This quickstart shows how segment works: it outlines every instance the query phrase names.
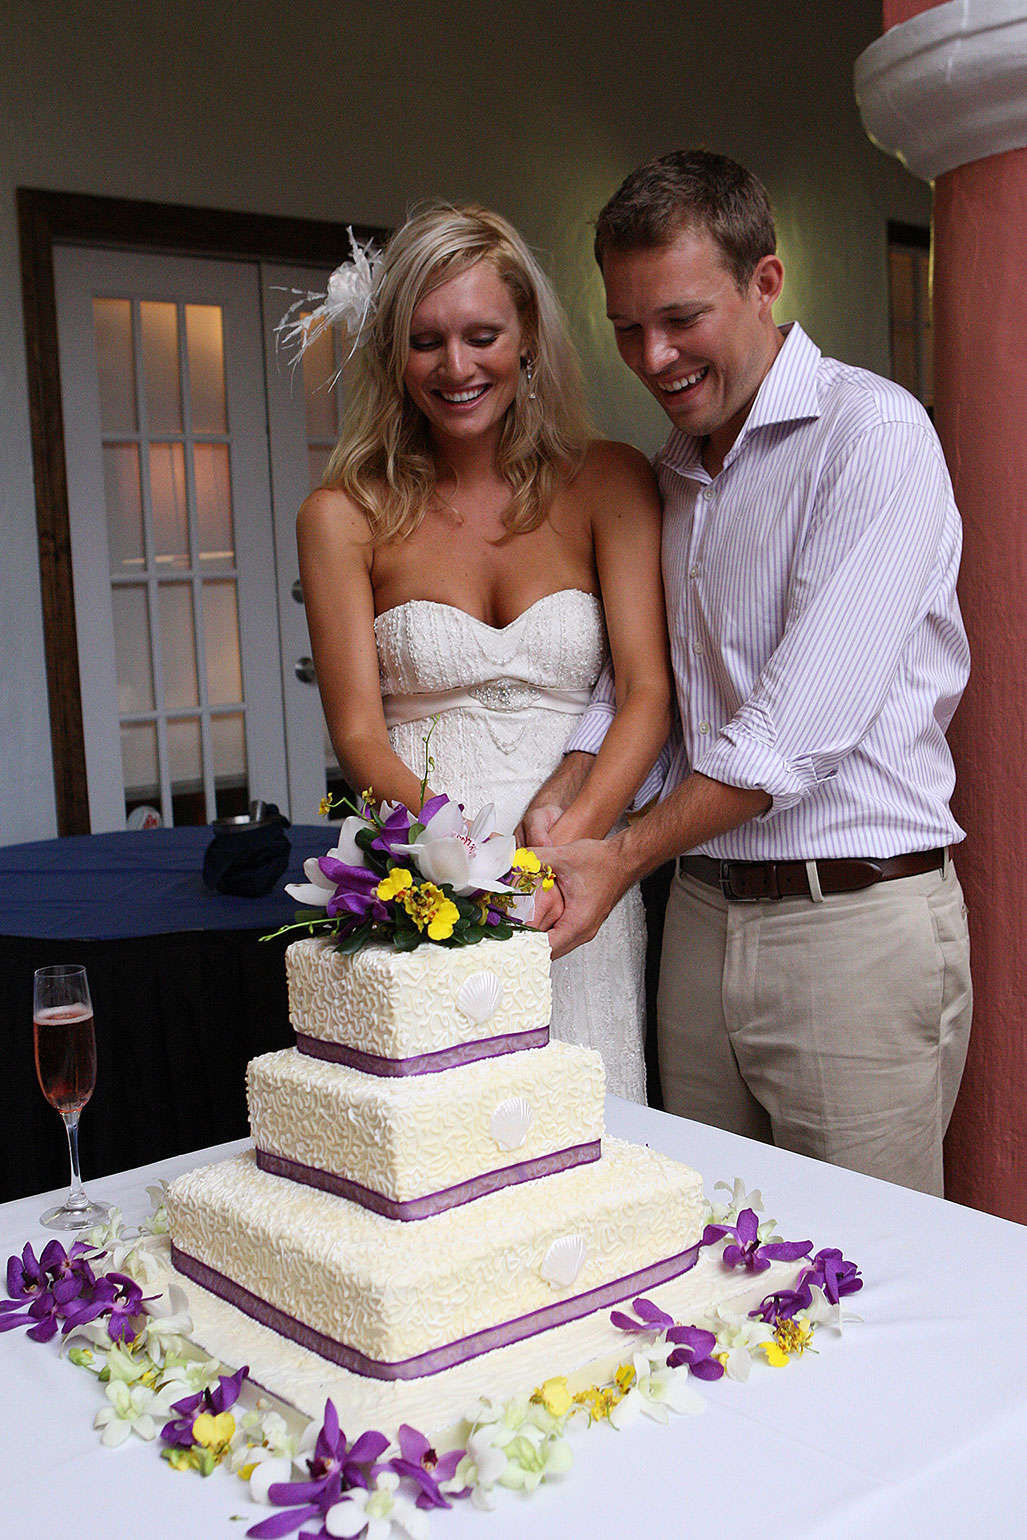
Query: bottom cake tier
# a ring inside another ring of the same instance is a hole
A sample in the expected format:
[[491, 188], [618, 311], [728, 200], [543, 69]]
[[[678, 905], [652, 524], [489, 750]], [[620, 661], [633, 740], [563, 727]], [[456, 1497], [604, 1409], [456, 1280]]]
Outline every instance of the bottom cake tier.
[[606, 1139], [601, 1161], [487, 1196], [458, 1209], [408, 1224], [390, 1220], [350, 1202], [258, 1170], [251, 1153], [188, 1173], [167, 1192], [173, 1258], [176, 1268], [262, 1323], [355, 1373], [383, 1379], [408, 1379], [437, 1373], [471, 1358], [593, 1313], [681, 1275], [692, 1266], [702, 1226], [703, 1198], [699, 1174], [647, 1148]]

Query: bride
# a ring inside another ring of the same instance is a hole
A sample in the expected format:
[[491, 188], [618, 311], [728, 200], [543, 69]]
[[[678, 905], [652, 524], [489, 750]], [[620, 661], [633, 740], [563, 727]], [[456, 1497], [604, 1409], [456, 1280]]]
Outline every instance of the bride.
[[[317, 676], [332, 744], [351, 787], [418, 809], [429, 729], [429, 786], [462, 802], [471, 817], [491, 801], [501, 830], [514, 830], [537, 787], [553, 772], [609, 649], [615, 670], [617, 711], [581, 791], [551, 830], [552, 843], [606, 835], [631, 801], [665, 741], [670, 693], [660, 563], [660, 505], [649, 465], [636, 450], [590, 437], [576, 359], [550, 285], [522, 239], [502, 217], [475, 206], [435, 206], [417, 214], [397, 232], [373, 270], [359, 252], [356, 269], [332, 276], [345, 287], [362, 268], [368, 283], [350, 338], [354, 345], [342, 430], [322, 487], [306, 500], [297, 516], [300, 570]], [[644, 918], [637, 888], [627, 895], [592, 942], [553, 964], [553, 1035], [600, 1050], [610, 1091], [644, 1102]]]

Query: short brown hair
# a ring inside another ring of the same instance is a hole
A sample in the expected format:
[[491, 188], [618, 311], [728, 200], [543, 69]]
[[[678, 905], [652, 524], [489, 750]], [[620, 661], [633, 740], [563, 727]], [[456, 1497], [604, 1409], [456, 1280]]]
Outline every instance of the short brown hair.
[[669, 246], [684, 228], [707, 233], [716, 242], [737, 285], [745, 285], [761, 259], [776, 252], [776, 234], [769, 198], [763, 184], [749, 171], [726, 156], [700, 149], [674, 152], [652, 160], [630, 174], [600, 212], [595, 225], [595, 257], [601, 268], [605, 252]]

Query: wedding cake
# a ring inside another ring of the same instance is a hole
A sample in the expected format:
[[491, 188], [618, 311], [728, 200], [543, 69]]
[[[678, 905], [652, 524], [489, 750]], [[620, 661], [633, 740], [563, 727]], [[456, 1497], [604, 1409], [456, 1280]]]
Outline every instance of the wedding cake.
[[504, 941], [400, 951], [377, 943], [343, 956], [326, 937], [297, 941], [287, 951], [290, 1009], [297, 1047], [253, 1060], [247, 1074], [253, 1152], [188, 1173], [167, 1193], [174, 1262], [179, 1271], [265, 1325], [353, 1373], [387, 1381], [421, 1378], [608, 1308], [689, 1271], [703, 1224], [702, 1182], [695, 1172], [653, 1151], [603, 1137], [603, 1068], [595, 1052], [549, 1040], [549, 949], [546, 937], [523, 929]]

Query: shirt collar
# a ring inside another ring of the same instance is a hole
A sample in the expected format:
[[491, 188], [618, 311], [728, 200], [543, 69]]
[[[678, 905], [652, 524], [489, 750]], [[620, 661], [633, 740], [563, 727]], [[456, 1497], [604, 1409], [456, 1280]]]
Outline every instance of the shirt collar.
[[[725, 466], [734, 460], [749, 434], [757, 428], [816, 418], [821, 412], [818, 373], [822, 355], [820, 350], [805, 333], [797, 321], [782, 326], [784, 341], [758, 391], [745, 423], [725, 460]], [[701, 462], [701, 440], [674, 428], [654, 462], [686, 475], [692, 474]]]

